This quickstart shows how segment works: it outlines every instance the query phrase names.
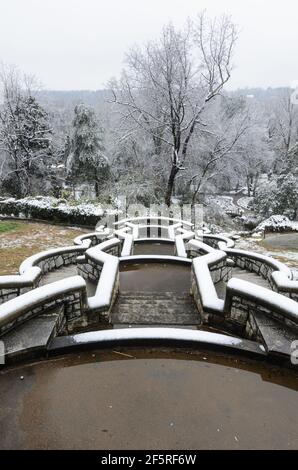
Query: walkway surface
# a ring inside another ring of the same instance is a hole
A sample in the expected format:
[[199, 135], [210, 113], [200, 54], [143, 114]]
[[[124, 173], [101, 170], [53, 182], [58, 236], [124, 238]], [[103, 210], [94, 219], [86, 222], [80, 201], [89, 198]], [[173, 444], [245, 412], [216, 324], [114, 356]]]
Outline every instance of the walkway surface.
[[[77, 267], [75, 265], [71, 265], [65, 267], [65, 266], [61, 268], [51, 272], [49, 272], [42, 277], [41, 284], [39, 285], [45, 285], [74, 276], [78, 275]], [[93, 283], [87, 280], [86, 279], [86, 283], [88, 296], [93, 296], [95, 293], [96, 288], [96, 284]]]
[[227, 358], [205, 352], [148, 351], [125, 349], [108, 352], [102, 351], [90, 351], [28, 366], [21, 366], [0, 372], [0, 449], [159, 449], [293, 449], [297, 449], [298, 395], [297, 373], [270, 367], [266, 364], [247, 362], [238, 358]]

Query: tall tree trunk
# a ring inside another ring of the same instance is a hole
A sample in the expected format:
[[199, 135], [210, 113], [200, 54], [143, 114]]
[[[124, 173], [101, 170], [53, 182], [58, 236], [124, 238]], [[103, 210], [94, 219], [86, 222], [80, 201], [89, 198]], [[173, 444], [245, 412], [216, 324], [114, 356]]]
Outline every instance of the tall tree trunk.
[[179, 170], [176, 166], [172, 166], [170, 174], [168, 181], [167, 186], [165, 197], [165, 203], [169, 208], [171, 204], [171, 199], [173, 192], [174, 185], [176, 176], [179, 171]]
[[94, 185], [95, 195], [97, 199], [99, 196], [99, 182], [97, 181], [96, 180]]

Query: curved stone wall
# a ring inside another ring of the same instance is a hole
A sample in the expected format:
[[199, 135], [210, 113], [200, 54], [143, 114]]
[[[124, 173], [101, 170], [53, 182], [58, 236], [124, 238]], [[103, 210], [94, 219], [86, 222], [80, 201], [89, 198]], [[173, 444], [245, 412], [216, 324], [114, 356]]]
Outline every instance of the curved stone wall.
[[[190, 288], [199, 314], [204, 324], [220, 326], [224, 329], [237, 332], [250, 338], [261, 341], [261, 336], [255, 321], [256, 315], [271, 318], [285, 325], [294, 332], [298, 332], [298, 281], [293, 281], [291, 269], [270, 257], [235, 249], [233, 241], [220, 235], [204, 234], [201, 240], [198, 233], [191, 232], [191, 223], [159, 217], [150, 219], [146, 218], [126, 219], [117, 223], [114, 232], [101, 227], [97, 231], [75, 238], [73, 246], [60, 248], [39, 253], [27, 259], [20, 265], [20, 276], [0, 276], [0, 295], [4, 302], [0, 307], [0, 335], [14, 328], [24, 321], [58, 306], [63, 308], [64, 333], [76, 327], [96, 323], [109, 322], [111, 309], [119, 292], [119, 265], [121, 261], [142, 262], [171, 261], [192, 264], [192, 278]], [[134, 243], [146, 240], [160, 240], [161, 238], [144, 237], [143, 228], [148, 229], [148, 220], [155, 227], [165, 227], [164, 240], [175, 245], [175, 256], [149, 255], [133, 256]], [[38, 288], [42, 275], [52, 270], [63, 268], [70, 264], [76, 264], [79, 275]], [[233, 266], [255, 273], [269, 281], [272, 290], [232, 277]], [[97, 285], [95, 295], [88, 298], [85, 279]], [[219, 282], [226, 285], [225, 298], [219, 298], [216, 287]]]

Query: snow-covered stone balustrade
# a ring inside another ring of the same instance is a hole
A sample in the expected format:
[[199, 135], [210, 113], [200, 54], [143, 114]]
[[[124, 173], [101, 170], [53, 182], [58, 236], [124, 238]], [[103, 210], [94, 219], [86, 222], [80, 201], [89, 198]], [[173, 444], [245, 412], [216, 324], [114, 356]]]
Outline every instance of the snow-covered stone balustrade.
[[[297, 281], [291, 281], [292, 273], [288, 267], [276, 260], [259, 254], [228, 249], [221, 245], [224, 250], [216, 250], [210, 247], [207, 251], [204, 243], [194, 240], [189, 242], [187, 248], [193, 259], [192, 293], [204, 323], [218, 326], [223, 325], [229, 325], [233, 330], [251, 337], [258, 338], [258, 330], [255, 318], [259, 313], [267, 318], [272, 318], [296, 331], [298, 336], [298, 303], [278, 293], [250, 282], [235, 278], [229, 280], [232, 264], [227, 257], [232, 258], [236, 265], [248, 271], [252, 271], [269, 280], [273, 288], [278, 288], [284, 281], [285, 295], [290, 296], [297, 294]], [[219, 298], [215, 286], [221, 280], [227, 281], [225, 299]], [[212, 275], [213, 268], [217, 266], [216, 276]], [[200, 253], [201, 257], [195, 257], [196, 249]], [[219, 265], [222, 269], [218, 270]], [[279, 280], [280, 284], [276, 285]]]
[[67, 279], [58, 281], [35, 289], [11, 300], [0, 306], [0, 336], [15, 328], [20, 324], [33, 317], [52, 310], [56, 310], [63, 305], [64, 311], [61, 321], [61, 329], [66, 321], [75, 325], [76, 319], [81, 319], [82, 313], [87, 307], [87, 301], [86, 284], [83, 278], [79, 276], [75, 276]]
[[0, 276], [0, 304], [19, 296], [39, 286], [41, 279], [46, 273], [51, 272], [66, 266], [77, 264], [77, 258], [85, 253], [86, 249], [101, 243], [109, 234], [108, 230], [99, 227], [97, 231], [77, 237], [74, 241], [75, 246], [63, 247], [44, 251], [36, 254], [26, 259], [20, 266], [18, 275], [14, 275]]
[[175, 242], [176, 230], [181, 228], [187, 231], [192, 231], [193, 226], [190, 222], [178, 219], [160, 216], [150, 216], [146, 217], [134, 217], [120, 220], [114, 224], [115, 228], [119, 230], [127, 227], [131, 229], [134, 240], [158, 240], [163, 239], [167, 241], [171, 240]]
[[233, 249], [223, 248], [228, 257], [232, 259], [236, 266], [247, 271], [256, 273], [258, 275], [267, 280], [272, 290], [287, 296], [295, 300], [298, 300], [298, 282], [293, 280], [293, 273], [286, 265], [273, 258], [256, 253]]
[[41, 252], [26, 259], [21, 265], [19, 269], [19, 275], [4, 276], [0, 276], [0, 303], [5, 302], [25, 293], [39, 286], [42, 276], [48, 272], [52, 271], [71, 264], [76, 264], [76, 260], [78, 256], [85, 252], [86, 248], [85, 246], [78, 247], [72, 246], [59, 248]]
[[257, 339], [258, 335], [258, 329], [255, 319], [260, 315], [266, 318], [272, 318], [296, 331], [298, 340], [298, 302], [265, 288], [243, 280], [233, 278], [228, 282], [224, 307], [225, 316], [226, 320], [230, 321], [239, 326], [242, 332], [246, 332], [248, 336]]
[[94, 296], [88, 298], [88, 305], [87, 318], [88, 324], [95, 323], [108, 322], [110, 310], [117, 296], [119, 288], [119, 257], [121, 246], [120, 239], [114, 238], [104, 242], [97, 246], [87, 250], [85, 254], [85, 260], [79, 264], [78, 271], [80, 275], [84, 278], [97, 283], [96, 291]]
[[[164, 217], [136, 217], [117, 222], [113, 230], [100, 227], [95, 231], [76, 238], [73, 246], [59, 248], [42, 252], [28, 258], [20, 265], [19, 276], [0, 276], [0, 296], [3, 302], [0, 306], [0, 335], [4, 334], [36, 316], [58, 309], [62, 313], [57, 329], [57, 335], [64, 334], [92, 325], [111, 322], [113, 308], [119, 293], [119, 273], [121, 264], [163, 263], [169, 270], [172, 263], [191, 267], [190, 291], [193, 299], [190, 303], [195, 304], [193, 316], [198, 315], [199, 323], [217, 327], [222, 331], [235, 333], [251, 340], [263, 342], [259, 318], [278, 322], [298, 335], [298, 281], [294, 281], [291, 270], [283, 264], [269, 257], [236, 249], [234, 241], [226, 237], [192, 230], [192, 223]], [[173, 255], [145, 254], [134, 255], [134, 245], [141, 242], [150, 243], [167, 243], [173, 245]], [[39, 287], [41, 280], [51, 271], [66, 269], [71, 264], [77, 271], [77, 275]], [[271, 289], [237, 278], [237, 268], [245, 271], [252, 272], [267, 280]], [[88, 293], [89, 283], [96, 286], [95, 292]]]

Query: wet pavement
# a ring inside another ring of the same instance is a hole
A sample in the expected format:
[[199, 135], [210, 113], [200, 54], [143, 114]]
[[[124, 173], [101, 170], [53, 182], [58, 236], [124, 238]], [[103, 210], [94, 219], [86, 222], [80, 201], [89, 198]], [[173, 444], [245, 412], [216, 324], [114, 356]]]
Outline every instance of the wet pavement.
[[154, 263], [128, 264], [121, 264], [120, 269], [120, 291], [130, 291], [141, 292], [145, 291], [158, 292], [167, 292], [172, 291], [177, 294], [182, 293], [189, 292], [191, 283], [191, 265], [187, 266], [179, 264]]
[[288, 370], [282, 370], [261, 364], [196, 352], [148, 351], [127, 349], [111, 352], [91, 352], [0, 372], [0, 449], [139, 449], [294, 449], [298, 449], [298, 374]]

